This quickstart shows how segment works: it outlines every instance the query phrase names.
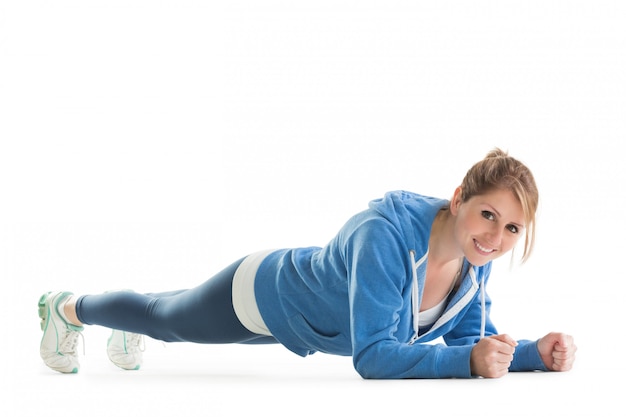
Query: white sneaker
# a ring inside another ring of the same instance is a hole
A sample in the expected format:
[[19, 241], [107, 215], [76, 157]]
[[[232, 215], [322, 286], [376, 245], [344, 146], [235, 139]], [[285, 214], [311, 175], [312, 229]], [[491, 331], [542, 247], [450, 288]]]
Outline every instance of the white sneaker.
[[143, 360], [143, 352], [144, 348], [143, 341], [143, 336], [140, 334], [127, 332], [119, 330], [113, 330], [107, 344], [107, 354], [112, 363], [121, 368], [127, 370], [137, 370], [141, 367]]
[[41, 320], [40, 325], [43, 334], [40, 346], [40, 355], [46, 365], [56, 371], [64, 373], [78, 373], [80, 366], [76, 350], [78, 343], [78, 337], [81, 336], [82, 326], [76, 326], [66, 322], [60, 315], [58, 309], [60, 303], [73, 293], [67, 292], [48, 292], [41, 296], [38, 303], [38, 314]]

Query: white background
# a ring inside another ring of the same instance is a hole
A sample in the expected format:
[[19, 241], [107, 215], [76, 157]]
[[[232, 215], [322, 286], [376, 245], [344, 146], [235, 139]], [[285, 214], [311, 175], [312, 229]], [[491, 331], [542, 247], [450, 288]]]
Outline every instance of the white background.
[[[626, 3], [615, 1], [226, 1], [0, 1], [0, 271], [4, 291], [0, 308], [3, 319], [2, 355], [4, 388], [0, 409], [17, 408], [25, 413], [108, 415], [242, 415], [259, 412], [277, 415], [361, 414], [514, 415], [626, 415], [618, 388], [625, 370], [623, 319], [625, 169], [621, 150], [626, 132]], [[580, 350], [573, 372], [512, 374], [497, 380], [363, 381], [352, 368], [350, 359], [317, 354], [303, 360], [279, 346], [203, 346], [147, 341], [146, 363], [140, 372], [122, 372], [106, 361], [104, 329], [86, 328], [81, 373], [61, 376], [45, 368], [38, 355], [39, 329], [35, 303], [44, 291], [98, 292], [115, 288], [155, 291], [194, 286], [241, 256], [258, 249], [326, 244], [347, 218], [390, 189], [405, 189], [448, 199], [468, 168], [497, 145], [533, 168], [541, 193], [536, 252], [527, 264], [510, 270], [508, 257], [497, 262], [488, 292], [494, 298], [493, 317], [500, 330], [518, 338], [537, 338], [554, 329], [574, 334]]]

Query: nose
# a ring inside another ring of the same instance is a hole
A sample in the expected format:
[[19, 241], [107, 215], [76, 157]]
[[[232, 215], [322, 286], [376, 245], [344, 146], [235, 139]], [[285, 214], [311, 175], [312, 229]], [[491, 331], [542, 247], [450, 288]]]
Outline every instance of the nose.
[[500, 227], [494, 226], [490, 231], [487, 236], [487, 243], [492, 246], [497, 247], [501, 245], [503, 235], [503, 231]]

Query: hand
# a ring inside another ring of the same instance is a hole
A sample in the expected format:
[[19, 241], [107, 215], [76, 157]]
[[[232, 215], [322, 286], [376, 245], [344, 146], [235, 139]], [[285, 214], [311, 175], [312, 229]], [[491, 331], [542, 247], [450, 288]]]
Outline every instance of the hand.
[[470, 366], [472, 374], [488, 378], [495, 378], [500, 377], [508, 373], [508, 369], [512, 360], [517, 342], [508, 335], [504, 334], [487, 337], [482, 339], [473, 347], [470, 358]]
[[562, 333], [552, 332], [538, 340], [537, 346], [542, 360], [548, 369], [552, 371], [568, 371], [572, 368], [577, 348], [575, 344], [572, 336]]

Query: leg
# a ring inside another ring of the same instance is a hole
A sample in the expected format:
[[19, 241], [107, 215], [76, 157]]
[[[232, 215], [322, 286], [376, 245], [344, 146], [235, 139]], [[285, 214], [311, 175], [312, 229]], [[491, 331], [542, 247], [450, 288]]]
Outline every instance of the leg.
[[149, 294], [141, 294], [130, 292], [116, 292], [78, 297], [76, 301], [75, 313], [78, 321], [85, 324], [99, 325], [128, 332], [144, 334], [156, 339], [170, 342], [179, 341], [202, 343], [254, 343], [255, 339], [259, 339], [257, 343], [275, 342], [275, 339], [255, 334], [246, 329], [237, 318], [232, 305], [232, 280], [235, 272], [242, 260], [231, 265], [210, 279], [195, 288], [167, 293]]
[[[76, 306], [78, 297], [72, 294], [68, 296], [67, 300], [64, 301], [63, 306], [63, 312], [64, 316], [70, 324], [77, 326], [81, 326], [86, 323], [80, 321], [77, 315]], [[176, 295], [183, 292], [188, 290], [184, 289], [182, 290], [178, 290], [165, 292], [155, 293], [150, 293], [145, 294], [156, 298], [160, 298], [168, 296]]]

